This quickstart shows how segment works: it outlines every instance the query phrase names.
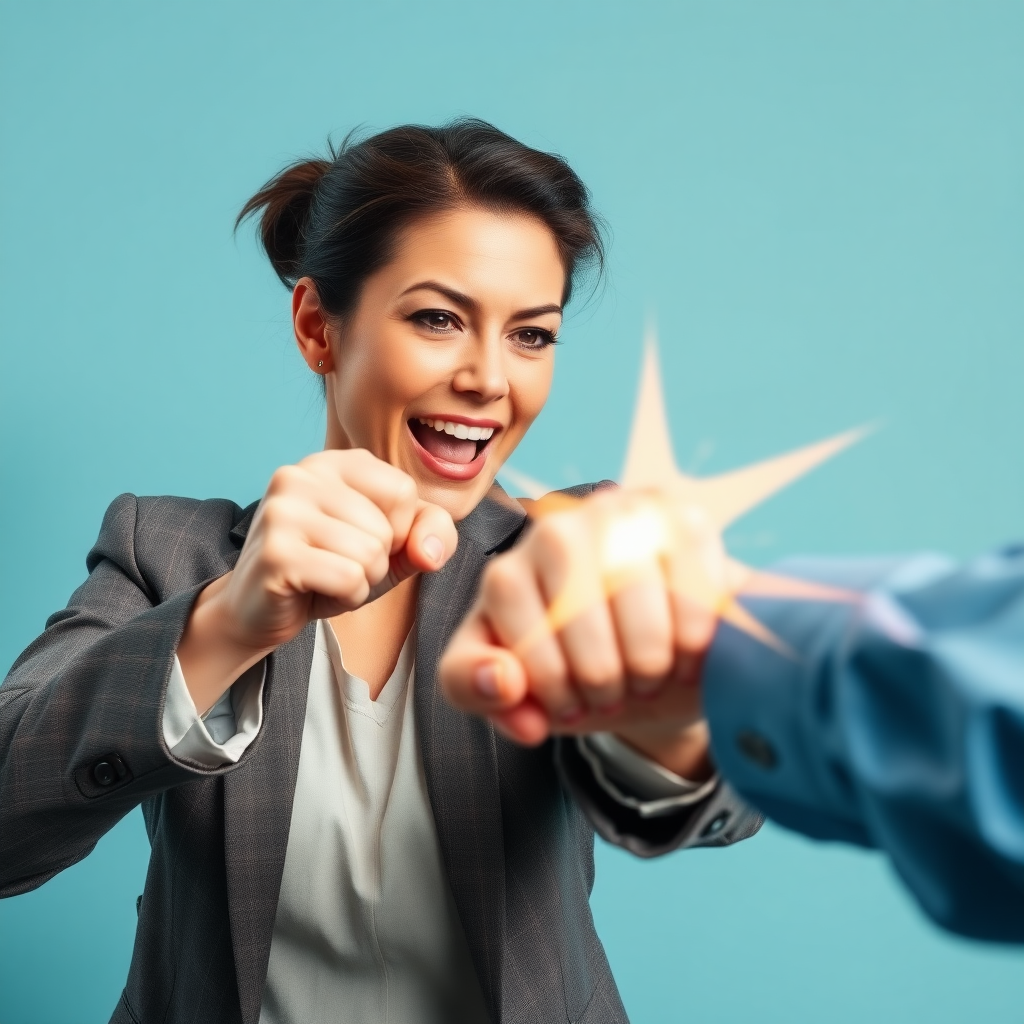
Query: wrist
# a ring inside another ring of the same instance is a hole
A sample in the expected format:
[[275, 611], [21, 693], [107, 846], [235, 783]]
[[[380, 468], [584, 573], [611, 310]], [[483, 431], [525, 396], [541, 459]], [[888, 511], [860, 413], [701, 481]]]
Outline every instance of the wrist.
[[230, 573], [208, 585], [198, 596], [178, 646], [177, 655], [187, 687], [199, 714], [204, 715], [242, 674], [273, 650], [273, 646], [257, 646], [238, 636], [237, 623], [225, 599]]
[[702, 720], [683, 727], [668, 726], [662, 723], [625, 726], [613, 732], [620, 740], [680, 777], [695, 782], [705, 781], [715, 774], [716, 769], [710, 757], [709, 731], [706, 721]]

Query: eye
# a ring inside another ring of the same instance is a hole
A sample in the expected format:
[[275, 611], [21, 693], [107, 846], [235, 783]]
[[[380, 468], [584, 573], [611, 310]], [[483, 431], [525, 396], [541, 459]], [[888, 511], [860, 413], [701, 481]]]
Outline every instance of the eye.
[[557, 337], [553, 332], [539, 328], [524, 328], [515, 332], [512, 337], [516, 344], [525, 349], [539, 350], [557, 343]]
[[430, 309], [417, 311], [409, 319], [413, 322], [422, 326], [435, 333], [450, 333], [461, 328], [461, 324], [454, 314], [444, 310]]

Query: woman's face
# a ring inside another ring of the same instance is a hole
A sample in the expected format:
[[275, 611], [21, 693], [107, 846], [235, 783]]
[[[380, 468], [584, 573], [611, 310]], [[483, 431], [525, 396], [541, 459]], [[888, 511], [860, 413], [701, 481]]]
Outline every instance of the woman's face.
[[485, 495], [500, 468], [543, 407], [550, 390], [565, 274], [554, 238], [542, 221], [523, 215], [502, 215], [471, 207], [414, 221], [399, 237], [394, 259], [364, 282], [356, 309], [340, 326], [324, 328], [315, 292], [307, 278], [297, 284], [293, 301], [296, 336], [308, 364], [326, 374], [328, 448], [364, 448], [414, 477], [422, 499], [444, 506], [457, 521], [467, 515]]

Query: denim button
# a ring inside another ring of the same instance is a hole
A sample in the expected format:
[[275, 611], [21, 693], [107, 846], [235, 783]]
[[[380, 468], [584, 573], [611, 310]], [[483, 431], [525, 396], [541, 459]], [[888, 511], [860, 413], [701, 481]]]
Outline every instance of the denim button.
[[772, 770], [778, 763], [778, 756], [773, 746], [765, 737], [755, 731], [745, 730], [736, 735], [736, 744], [740, 752], [749, 760], [766, 770]]

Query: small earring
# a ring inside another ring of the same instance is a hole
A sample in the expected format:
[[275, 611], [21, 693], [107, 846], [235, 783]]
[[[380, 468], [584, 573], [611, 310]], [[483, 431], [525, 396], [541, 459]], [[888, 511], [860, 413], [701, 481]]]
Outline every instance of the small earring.
[[322, 368], [324, 364], [323, 360], [319, 360], [317, 364], [318, 368]]

